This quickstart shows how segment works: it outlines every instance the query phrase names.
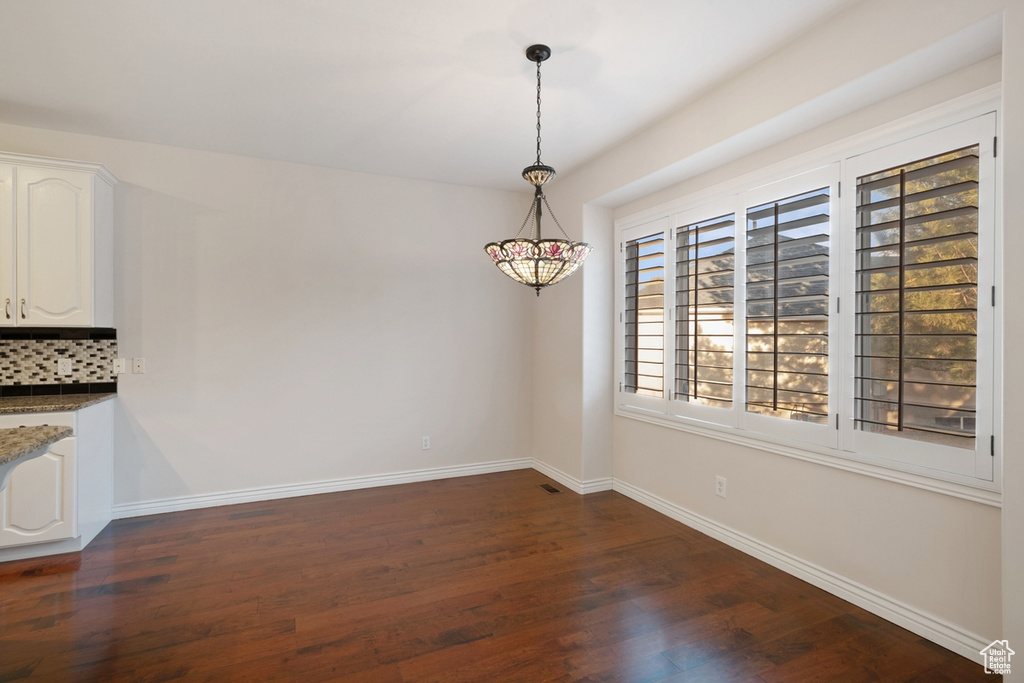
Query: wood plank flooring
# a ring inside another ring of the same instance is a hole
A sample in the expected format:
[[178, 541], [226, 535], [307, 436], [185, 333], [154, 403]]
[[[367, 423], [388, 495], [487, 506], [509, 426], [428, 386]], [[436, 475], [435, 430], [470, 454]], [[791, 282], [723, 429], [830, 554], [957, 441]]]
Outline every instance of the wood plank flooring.
[[213, 508], [115, 521], [82, 554], [0, 564], [0, 681], [246, 681], [250, 680], [433, 681], [995, 681], [976, 664], [612, 492], [579, 496], [570, 492], [549, 494], [538, 486], [551, 480], [532, 470]]

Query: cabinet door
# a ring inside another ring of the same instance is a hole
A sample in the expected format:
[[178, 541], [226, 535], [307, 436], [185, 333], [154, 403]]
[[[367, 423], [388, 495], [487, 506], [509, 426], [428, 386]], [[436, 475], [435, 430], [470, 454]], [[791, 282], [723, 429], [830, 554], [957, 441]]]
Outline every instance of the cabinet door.
[[14, 210], [15, 204], [15, 189], [14, 185], [15, 171], [14, 166], [0, 163], [0, 326], [16, 325], [15, 312], [15, 221]]
[[0, 548], [71, 538], [77, 535], [75, 513], [76, 508], [75, 493], [75, 438], [71, 437], [55, 443], [47, 453], [23, 463], [14, 469], [6, 489], [0, 493]]
[[63, 326], [92, 324], [93, 239], [92, 232], [92, 175], [87, 173], [43, 168], [19, 167], [16, 179], [17, 294], [15, 304], [15, 314], [19, 325]]

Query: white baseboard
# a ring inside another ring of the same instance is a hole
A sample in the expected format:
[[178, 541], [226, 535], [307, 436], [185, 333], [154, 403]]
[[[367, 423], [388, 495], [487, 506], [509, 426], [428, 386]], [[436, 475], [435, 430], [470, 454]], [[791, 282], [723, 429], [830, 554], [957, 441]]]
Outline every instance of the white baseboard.
[[534, 458], [532, 464], [532, 468], [553, 479], [567, 488], [578, 494], [583, 494], [583, 481], [567, 474], [556, 468]]
[[573, 477], [558, 469], [534, 458], [532, 468], [557, 481], [577, 494], [586, 494], [604, 491], [613, 490], [614, 479], [610, 477], [601, 479], [586, 481]]
[[584, 482], [583, 487], [583, 493], [586, 494], [613, 490], [614, 486], [614, 480], [611, 476], [606, 478], [591, 480]]
[[583, 482], [583, 494], [595, 494], [604, 490], [613, 490], [616, 481], [610, 477], [605, 477], [602, 479], [593, 479]]
[[737, 531], [616, 478], [613, 485], [615, 490], [665, 515], [824, 590], [965, 657], [980, 664], [984, 661], [979, 651], [994, 639], [980, 636], [936, 616], [913, 607], [864, 585]]
[[426, 481], [531, 468], [535, 462], [529, 458], [444, 467], [307, 483], [240, 490], [210, 494], [193, 495], [134, 503], [119, 504], [113, 505], [113, 518], [117, 519], [185, 510], [343, 491]]

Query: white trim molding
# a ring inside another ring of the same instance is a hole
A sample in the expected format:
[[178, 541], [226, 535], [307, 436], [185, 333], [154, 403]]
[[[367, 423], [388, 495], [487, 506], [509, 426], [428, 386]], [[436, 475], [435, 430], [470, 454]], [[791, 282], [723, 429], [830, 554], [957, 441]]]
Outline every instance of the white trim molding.
[[998, 508], [1002, 508], [1002, 495], [1000, 491], [982, 488], [979, 484], [968, 485], [939, 478], [879, 465], [848, 452], [841, 458], [828, 455], [828, 451], [817, 452], [807, 444], [777, 443], [768, 440], [761, 435], [752, 436], [740, 431], [723, 429], [709, 423], [682, 420], [634, 409], [617, 407], [615, 415], [716, 439], [837, 469], [916, 488]]
[[966, 630], [941, 618], [902, 602], [851, 579], [803, 559], [620, 480], [614, 479], [614, 490], [689, 527], [706, 534], [730, 546], [860, 607], [876, 615], [978, 663], [982, 663], [980, 652], [992, 639]]
[[63, 170], [72, 169], [90, 173], [94, 173], [112, 187], [116, 186], [119, 182], [118, 178], [108, 169], [101, 164], [86, 162], [33, 156], [6, 152], [1, 152], [0, 157], [0, 162], [8, 163], [16, 165]]
[[606, 491], [610, 491], [614, 490], [614, 480], [612, 477], [608, 477], [584, 482], [584, 494]]
[[349, 478], [205, 494], [192, 495], [134, 503], [114, 504], [112, 518], [116, 519], [219, 506], [370, 488], [532, 468], [536, 462], [529, 457], [491, 462], [452, 466]]
[[583, 495], [596, 492], [613, 490], [614, 480], [610, 477], [586, 481], [574, 477], [540, 460], [534, 458], [532, 468], [549, 477], [578, 494]]

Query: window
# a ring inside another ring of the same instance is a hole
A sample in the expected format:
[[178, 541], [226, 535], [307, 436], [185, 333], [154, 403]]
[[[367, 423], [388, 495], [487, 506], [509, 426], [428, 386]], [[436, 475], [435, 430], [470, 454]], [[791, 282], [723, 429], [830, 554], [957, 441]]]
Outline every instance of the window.
[[675, 345], [676, 365], [674, 399], [682, 401], [717, 407], [730, 407], [733, 394], [733, 339], [734, 335], [733, 302], [735, 263], [734, 245], [735, 219], [732, 214], [677, 228], [675, 234], [676, 269], [675, 326]]
[[649, 234], [641, 234], [625, 243], [625, 259], [626, 299], [624, 315], [625, 353], [623, 391], [638, 395], [659, 398], [664, 397], [664, 360], [665, 356], [664, 333], [665, 329], [664, 294], [666, 241], [663, 230]]
[[828, 382], [829, 298], [829, 186], [747, 209], [746, 253], [747, 351], [746, 411], [787, 419], [827, 425], [829, 410]]
[[[718, 199], [691, 206], [681, 202], [654, 219], [619, 227], [624, 257], [618, 275], [622, 284], [619, 412], [672, 425], [802, 448], [820, 455], [852, 459], [976, 486], [993, 487], [994, 469], [991, 445], [994, 432], [994, 307], [986, 298], [995, 281], [995, 114], [986, 114], [872, 150], [868, 140], [837, 150], [831, 160], [821, 158], [808, 172], [783, 174], [775, 181], [766, 172], [752, 188], [733, 183]], [[675, 269], [666, 267], [666, 254], [674, 254]]]
[[978, 145], [857, 178], [857, 293], [855, 413], [856, 428], [964, 448], [975, 449], [976, 411], [978, 273]]

